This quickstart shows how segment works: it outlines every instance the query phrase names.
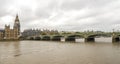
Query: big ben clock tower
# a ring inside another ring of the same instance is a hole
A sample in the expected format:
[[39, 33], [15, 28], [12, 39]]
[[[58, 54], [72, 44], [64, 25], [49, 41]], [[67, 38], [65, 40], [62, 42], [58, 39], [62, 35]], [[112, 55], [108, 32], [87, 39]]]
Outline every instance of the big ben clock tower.
[[16, 30], [17, 30], [17, 35], [20, 35], [20, 22], [18, 16], [18, 15], [17, 13], [15, 20], [13, 29]]

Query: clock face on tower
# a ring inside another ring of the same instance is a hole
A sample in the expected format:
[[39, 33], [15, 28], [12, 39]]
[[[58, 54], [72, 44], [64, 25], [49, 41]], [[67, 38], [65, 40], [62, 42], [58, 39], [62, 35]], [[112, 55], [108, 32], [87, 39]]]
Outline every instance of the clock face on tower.
[[19, 21], [16, 21], [17, 24], [19, 24]]

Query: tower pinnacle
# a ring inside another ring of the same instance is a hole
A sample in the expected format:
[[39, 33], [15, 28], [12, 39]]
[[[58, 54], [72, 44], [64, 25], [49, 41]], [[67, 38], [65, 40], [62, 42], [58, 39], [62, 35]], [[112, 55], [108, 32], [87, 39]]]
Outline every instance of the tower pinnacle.
[[16, 14], [15, 22], [16, 21], [20, 22], [19, 21], [18, 14]]

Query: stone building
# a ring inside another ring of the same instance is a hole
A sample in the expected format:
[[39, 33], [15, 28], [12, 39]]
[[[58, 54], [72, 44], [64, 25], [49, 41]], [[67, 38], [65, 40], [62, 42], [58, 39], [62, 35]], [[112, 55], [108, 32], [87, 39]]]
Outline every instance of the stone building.
[[42, 31], [41, 30], [31, 29], [26, 29], [28, 30], [24, 30], [22, 33], [22, 37], [26, 37], [33, 36], [39, 36], [40, 35]]
[[28, 30], [24, 30], [22, 33], [22, 37], [27, 37], [34, 36], [47, 35], [51, 35], [58, 34], [60, 33], [56, 30], [52, 30], [44, 29], [43, 30], [39, 29], [26, 29]]
[[0, 40], [4, 39], [4, 30], [0, 29]]
[[10, 25], [5, 25], [5, 29], [4, 30], [0, 30], [0, 39], [11, 40], [15, 40], [19, 39], [20, 35], [20, 22], [17, 14], [16, 16], [13, 28], [11, 30]]

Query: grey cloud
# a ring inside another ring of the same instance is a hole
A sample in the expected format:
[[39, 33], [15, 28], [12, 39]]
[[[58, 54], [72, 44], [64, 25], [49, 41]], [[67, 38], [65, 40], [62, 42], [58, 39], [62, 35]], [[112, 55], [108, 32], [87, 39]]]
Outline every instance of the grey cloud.
[[38, 16], [40, 18], [47, 18], [51, 15], [51, 11], [50, 11], [46, 9], [41, 9], [37, 10], [35, 14], [37, 15], [35, 16]]
[[78, 10], [86, 7], [93, 8], [99, 8], [105, 6], [113, 1], [114, 0], [68, 0], [70, 1], [67, 0], [65, 1], [63, 1], [61, 8], [67, 10], [74, 10], [72, 9]]
[[[120, 23], [120, 18], [119, 20], [120, 14], [119, 15], [120, 7], [120, 1], [118, 0], [58, 0], [44, 0], [46, 1], [39, 0], [35, 0], [36, 2], [36, 4], [38, 4], [35, 10], [33, 10], [31, 6], [27, 5], [29, 6], [21, 5], [15, 6], [15, 4], [17, 4], [15, 0], [9, 0], [11, 1], [5, 0], [0, 0], [0, 5], [1, 3], [0, 9], [1, 7], [0, 13], [0, 17], [3, 17], [7, 15], [11, 15], [13, 17], [17, 14], [11, 14], [12, 11], [7, 11], [10, 6], [13, 6], [19, 9], [20, 9], [19, 15], [21, 22], [22, 28], [24, 29], [36, 27], [43, 28], [47, 27], [50, 28], [50, 27], [55, 29], [62, 30], [76, 30], [80, 31], [96, 29], [94, 30], [106, 30], [106, 29], [110, 31], [111, 29], [115, 28], [116, 24], [118, 26]], [[105, 27], [107, 28], [104, 28]]]
[[58, 8], [59, 10], [59, 2], [56, 0], [51, 0], [51, 2], [47, 2], [46, 6], [44, 6], [44, 8], [39, 7], [40, 5], [41, 7], [40, 3], [38, 6], [38, 8], [37, 8], [35, 12], [36, 16], [40, 17], [41, 18], [49, 18], [53, 12], [55, 12]]

